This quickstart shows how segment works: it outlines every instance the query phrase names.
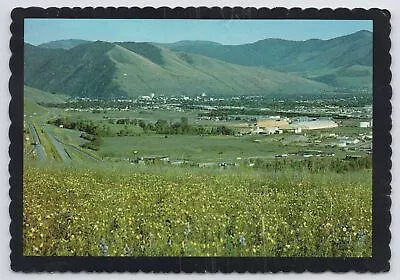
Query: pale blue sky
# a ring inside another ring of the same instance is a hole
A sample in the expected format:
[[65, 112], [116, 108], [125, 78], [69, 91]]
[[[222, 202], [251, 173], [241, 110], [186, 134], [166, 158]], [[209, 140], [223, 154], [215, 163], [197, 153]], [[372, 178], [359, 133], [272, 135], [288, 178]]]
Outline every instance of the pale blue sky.
[[119, 41], [153, 42], [170, 43], [182, 40], [201, 40], [212, 41], [224, 44], [238, 44], [249, 43], [268, 38], [278, 38], [291, 40], [328, 39], [349, 34], [361, 30], [367, 30], [372, 31], [373, 27], [372, 20], [183, 20], [169, 19], [165, 20], [117, 19], [25, 19], [25, 42], [36, 45], [51, 41], [65, 39], [74, 39], [97, 40], [114, 42]]

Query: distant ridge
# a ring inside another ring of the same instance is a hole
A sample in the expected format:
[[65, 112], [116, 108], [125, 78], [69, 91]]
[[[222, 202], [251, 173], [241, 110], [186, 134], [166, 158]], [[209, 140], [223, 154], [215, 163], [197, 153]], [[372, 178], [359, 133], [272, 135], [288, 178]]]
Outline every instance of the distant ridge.
[[59, 49], [64, 49], [68, 50], [73, 48], [81, 44], [88, 43], [91, 41], [76, 39], [68, 39], [66, 40], [61, 40], [53, 41], [45, 43], [38, 45], [38, 47], [46, 48]]
[[[304, 77], [313, 79], [324, 82], [335, 87], [355, 88], [367, 85], [372, 89], [372, 32], [364, 30], [355, 33], [327, 40], [313, 39], [302, 41], [292, 41], [280, 39], [264, 39], [253, 43], [237, 45], [206, 44], [195, 41], [184, 41], [166, 45], [173, 51], [199, 54], [235, 64], [260, 67], [266, 68], [288, 73], [296, 73]], [[354, 71], [354, 69], [363, 69], [360, 71]]]
[[250, 44], [228, 46], [206, 41], [182, 41], [171, 44], [165, 44], [129, 42], [112, 42], [72, 40], [53, 41], [36, 47], [25, 43], [25, 72], [24, 79], [25, 85], [45, 91], [61, 93], [72, 96], [109, 98], [123, 96], [137, 96], [151, 93], [169, 95], [197, 95], [205, 92], [209, 95], [222, 96], [245, 95], [294, 95], [321, 94], [334, 91], [371, 92], [372, 88], [372, 33], [368, 31], [360, 31], [352, 34], [328, 40], [289, 41], [280, 39], [266, 39]]
[[309, 71], [315, 71], [316, 67], [333, 66], [346, 66], [355, 64], [372, 66], [372, 32], [364, 30], [355, 33], [327, 40], [313, 39], [302, 41], [294, 41], [272, 38], [264, 39], [253, 43], [238, 45], [205, 44], [197, 41], [183, 41], [165, 45], [172, 50], [199, 54], [218, 59], [231, 63], [249, 66], [258, 66], [275, 69], [286, 72]]

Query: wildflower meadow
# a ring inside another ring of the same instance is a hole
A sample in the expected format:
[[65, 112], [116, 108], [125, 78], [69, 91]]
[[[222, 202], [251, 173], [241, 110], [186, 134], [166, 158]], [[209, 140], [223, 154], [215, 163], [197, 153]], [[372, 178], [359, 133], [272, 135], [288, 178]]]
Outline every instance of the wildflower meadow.
[[161, 168], [157, 170], [125, 170], [118, 172], [108, 169], [32, 166], [24, 169], [23, 236], [23, 254], [29, 256], [246, 256], [351, 257], [367, 257], [372, 255], [372, 207], [371, 170], [362, 170], [350, 173], [268, 172], [255, 170], [251, 172], [210, 170], [193, 172], [189, 169]]

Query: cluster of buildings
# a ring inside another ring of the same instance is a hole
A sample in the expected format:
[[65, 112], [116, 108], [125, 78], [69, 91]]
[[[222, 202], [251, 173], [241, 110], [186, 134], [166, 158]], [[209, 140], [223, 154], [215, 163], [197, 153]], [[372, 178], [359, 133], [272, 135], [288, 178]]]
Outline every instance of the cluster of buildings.
[[272, 134], [281, 134], [285, 132], [299, 134], [301, 134], [303, 130], [309, 130], [326, 129], [338, 127], [338, 124], [332, 120], [328, 119], [308, 118], [309, 117], [296, 118], [292, 120], [288, 118], [281, 118], [278, 116], [272, 116], [267, 119], [258, 120], [253, 127], [248, 128], [247, 133], [271, 135]]

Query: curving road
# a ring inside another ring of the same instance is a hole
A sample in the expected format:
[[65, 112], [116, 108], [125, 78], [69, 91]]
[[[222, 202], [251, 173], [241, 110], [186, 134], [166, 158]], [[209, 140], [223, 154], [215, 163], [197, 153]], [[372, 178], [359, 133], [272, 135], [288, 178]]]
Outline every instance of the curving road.
[[44, 124], [41, 124], [43, 131], [43, 132], [47, 134], [51, 142], [55, 148], [57, 152], [60, 156], [62, 160], [66, 161], [70, 161], [71, 160], [71, 156], [68, 153], [64, 147], [64, 146], [49, 130]]
[[72, 160], [71, 156], [70, 156], [65, 148], [67, 146], [71, 148], [90, 159], [94, 161], [99, 161], [99, 159], [98, 159], [86, 152], [81, 150], [78, 148], [70, 144], [65, 143], [62, 141], [57, 137], [53, 135], [51, 131], [45, 124], [41, 123], [43, 130], [49, 137], [61, 158], [66, 161], [68, 161]]
[[63, 143], [60, 139], [53, 135], [51, 131], [44, 123], [40, 123], [37, 128], [34, 124], [30, 123], [29, 122], [28, 126], [31, 137], [31, 141], [33, 142], [33, 150], [36, 155], [37, 153], [38, 160], [42, 161], [45, 160], [47, 156], [44, 148], [40, 140], [40, 138], [37, 132], [37, 129], [42, 129], [42, 133], [46, 133], [49, 138], [56, 151], [59, 155], [63, 161], [71, 161], [72, 159], [71, 155], [67, 151], [65, 147], [68, 147], [72, 149], [81, 154], [87, 158], [93, 161], [99, 162], [99, 159], [84, 151], [78, 148], [73, 145], [67, 143]]
[[40, 141], [40, 139], [37, 133], [36, 128], [32, 123], [29, 123], [29, 131], [33, 141], [34, 147], [34, 151], [37, 155], [39, 160], [45, 160], [46, 158], [46, 154], [43, 146]]

